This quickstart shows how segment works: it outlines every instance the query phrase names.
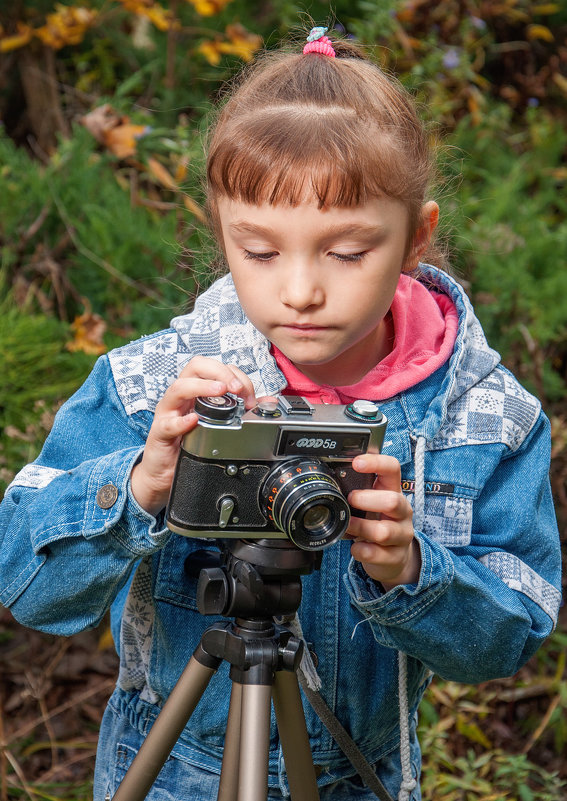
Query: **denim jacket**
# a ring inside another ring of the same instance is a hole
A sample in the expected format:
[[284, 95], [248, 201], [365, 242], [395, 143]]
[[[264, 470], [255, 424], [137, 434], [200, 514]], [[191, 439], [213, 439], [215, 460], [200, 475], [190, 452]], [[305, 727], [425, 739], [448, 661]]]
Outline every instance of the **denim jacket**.
[[[389, 420], [384, 449], [401, 463], [403, 488], [414, 507], [414, 524], [423, 562], [418, 582], [384, 592], [351, 557], [346, 540], [325, 550], [321, 569], [303, 578], [303, 597], [299, 614], [306, 640], [314, 645], [324, 699], [371, 763], [378, 763], [399, 744], [397, 651], [407, 654], [408, 715], [412, 721], [431, 672], [447, 679], [473, 683], [513, 674], [532, 655], [554, 627], [560, 602], [560, 551], [548, 476], [550, 453], [549, 425], [536, 399], [526, 392], [500, 363], [498, 354], [490, 349], [463, 289], [442, 271], [421, 264], [421, 282], [452, 297], [459, 315], [459, 330], [451, 360], [422, 383], [379, 405]], [[200, 354], [237, 365], [251, 377], [258, 395], [277, 394], [286, 384], [270, 352], [270, 345], [245, 317], [228, 274], [198, 298], [192, 313], [172, 320], [170, 329], [126, 345], [100, 358], [85, 384], [61, 409], [39, 458], [16, 475], [0, 508], [0, 601], [25, 625], [64, 636], [98, 624], [110, 606], [120, 665], [117, 694], [134, 727], [145, 734], [212, 618], [200, 616], [196, 604], [196, 578], [184, 568], [204, 542], [168, 532], [161, 515], [156, 519], [139, 507], [130, 491], [129, 476], [144, 447], [157, 401], [193, 355]], [[231, 684], [223, 664], [206, 691], [209, 699], [198, 706], [173, 751], [184, 760], [219, 771]], [[308, 704], [305, 711], [312, 750], [323, 786], [353, 770]], [[270, 784], [286, 783], [275, 726], [271, 731]]]

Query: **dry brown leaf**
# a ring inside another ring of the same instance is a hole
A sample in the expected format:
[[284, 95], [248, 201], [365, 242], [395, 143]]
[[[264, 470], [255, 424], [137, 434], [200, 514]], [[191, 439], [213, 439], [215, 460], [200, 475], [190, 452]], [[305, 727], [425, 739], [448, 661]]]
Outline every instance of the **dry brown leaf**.
[[72, 352], [80, 351], [94, 355], [100, 355], [106, 352], [106, 347], [103, 342], [103, 338], [106, 328], [106, 323], [100, 315], [94, 314], [90, 311], [86, 311], [83, 315], [77, 316], [71, 325], [74, 336], [73, 340], [66, 345], [67, 349]]
[[164, 188], [177, 191], [179, 188], [171, 173], [156, 159], [151, 156], [148, 160], [148, 169], [151, 174]]

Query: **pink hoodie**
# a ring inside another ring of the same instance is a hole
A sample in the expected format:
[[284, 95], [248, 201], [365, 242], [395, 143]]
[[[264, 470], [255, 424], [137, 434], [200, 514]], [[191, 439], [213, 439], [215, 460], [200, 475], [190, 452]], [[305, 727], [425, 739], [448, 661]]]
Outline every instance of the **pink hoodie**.
[[292, 362], [272, 344], [272, 352], [288, 383], [284, 394], [295, 394], [304, 396], [313, 402], [334, 403], [348, 403], [357, 398], [380, 400], [385, 400], [417, 384], [429, 376], [449, 359], [453, 351], [458, 329], [458, 316], [455, 306], [447, 296], [427, 289], [424, 285], [409, 276], [402, 274], [390, 309], [394, 332], [394, 345], [392, 351], [356, 384], [345, 386], [318, 385], [298, 370]]

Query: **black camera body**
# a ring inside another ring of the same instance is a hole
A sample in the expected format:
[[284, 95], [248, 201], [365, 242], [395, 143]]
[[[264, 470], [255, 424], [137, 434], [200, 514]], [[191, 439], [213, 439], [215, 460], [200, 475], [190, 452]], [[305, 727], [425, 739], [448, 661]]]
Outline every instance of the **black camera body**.
[[254, 409], [246, 412], [240, 399], [230, 395], [196, 398], [195, 409], [199, 417], [198, 425], [185, 436], [181, 447], [166, 514], [169, 529], [185, 536], [198, 537], [258, 539], [263, 538], [289, 539], [303, 550], [321, 550], [345, 535], [351, 514], [361, 516], [365, 514], [350, 508], [346, 499], [351, 489], [372, 487], [375, 475], [356, 473], [351, 463], [358, 454], [381, 452], [387, 421], [374, 402], [359, 400], [347, 405], [312, 404], [299, 396], [280, 396], [277, 400], [260, 402]]

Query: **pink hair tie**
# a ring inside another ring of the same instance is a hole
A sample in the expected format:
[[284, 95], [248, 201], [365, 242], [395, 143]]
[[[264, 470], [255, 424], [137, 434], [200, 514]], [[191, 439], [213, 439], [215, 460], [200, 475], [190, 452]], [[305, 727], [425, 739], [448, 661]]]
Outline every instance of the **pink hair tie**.
[[322, 54], [332, 58], [337, 57], [330, 40], [325, 34], [328, 29], [323, 27], [316, 27], [311, 30], [309, 35], [307, 38], [307, 43], [304, 47], [303, 54], [314, 53]]

